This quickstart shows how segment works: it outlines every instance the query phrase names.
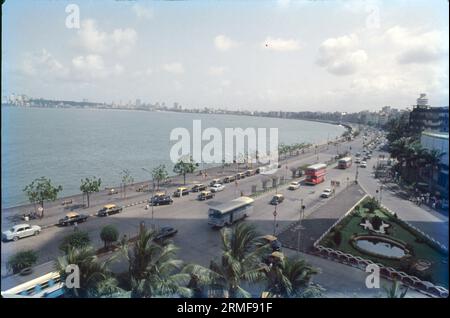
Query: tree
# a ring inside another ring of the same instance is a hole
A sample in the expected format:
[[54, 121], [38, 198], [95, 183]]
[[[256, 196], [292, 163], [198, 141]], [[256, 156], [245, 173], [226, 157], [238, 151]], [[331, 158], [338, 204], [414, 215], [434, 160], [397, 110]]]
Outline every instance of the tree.
[[382, 224], [383, 224], [382, 220], [379, 216], [375, 215], [376, 216], [372, 217], [371, 221], [370, 221], [372, 225], [372, 228], [375, 230], [379, 230]]
[[261, 260], [262, 256], [270, 250], [269, 244], [262, 245], [258, 244], [260, 237], [256, 231], [254, 226], [245, 223], [241, 223], [232, 229], [226, 228], [221, 230], [222, 248], [222, 256], [220, 262], [211, 261], [209, 269], [194, 264], [190, 264], [185, 267], [184, 271], [195, 275], [198, 279], [199, 284], [209, 286], [210, 290], [221, 292], [221, 296], [233, 298], [242, 297], [251, 297], [251, 294], [242, 287], [243, 282], [252, 283], [265, 279], [264, 271], [268, 267]]
[[59, 247], [60, 250], [66, 253], [68, 252], [70, 248], [76, 248], [80, 249], [90, 245], [90, 240], [88, 232], [84, 231], [76, 231], [71, 234], [63, 238], [63, 239]]
[[193, 173], [196, 169], [197, 165], [193, 160], [191, 156], [189, 159], [184, 161], [181, 158], [174, 166], [173, 171], [178, 174], [183, 175], [184, 183], [185, 185], [186, 183], [186, 174], [191, 173]]
[[313, 276], [320, 273], [319, 269], [315, 268], [299, 257], [294, 257], [290, 258], [285, 258], [275, 265], [271, 266], [266, 272], [266, 276], [268, 285], [269, 296], [274, 297], [297, 297], [309, 295], [312, 291], [307, 292], [310, 287], [310, 283]]
[[44, 217], [44, 201], [55, 201], [57, 198], [58, 192], [62, 191], [62, 185], [56, 186], [56, 187], [52, 185], [51, 180], [44, 177], [41, 177], [36, 179], [30, 184], [26, 186], [23, 190], [26, 194], [30, 202], [34, 204], [39, 203], [42, 209], [41, 212], [41, 218]]
[[364, 204], [365, 208], [367, 208], [369, 213], [374, 213], [375, 211], [379, 206], [379, 205], [377, 201], [374, 197], [372, 197]]
[[399, 282], [396, 280], [395, 279], [391, 287], [390, 288], [384, 287], [384, 289], [386, 293], [386, 297], [389, 298], [403, 298], [405, 297], [408, 290], [408, 287], [404, 287], [403, 291], [401, 290]]
[[155, 182], [156, 180], [157, 190], [159, 190], [159, 186], [161, 182], [162, 182], [168, 178], [168, 173], [164, 164], [163, 164], [156, 167], [152, 170], [152, 178]]
[[101, 180], [100, 178], [96, 179], [96, 177], [92, 177], [92, 179], [90, 178], [85, 178], [85, 180], [81, 180], [81, 183], [80, 190], [84, 193], [82, 194], [86, 194], [87, 198], [88, 208], [90, 205], [90, 193], [97, 192], [99, 192], [101, 184]]
[[59, 273], [62, 281], [64, 282], [69, 274], [65, 271], [69, 265], [77, 265], [79, 269], [79, 288], [68, 288], [65, 284], [64, 288], [66, 297], [78, 297], [82, 298], [95, 297], [99, 297], [112, 294], [121, 291], [117, 286], [117, 281], [112, 275], [106, 266], [113, 260], [112, 258], [103, 262], [99, 261], [92, 246], [84, 246], [79, 248], [70, 247], [64, 256], [58, 257], [55, 263], [55, 268]]
[[37, 262], [38, 257], [36, 252], [32, 250], [25, 250], [27, 251], [22, 251], [17, 253], [10, 257], [7, 263], [7, 269], [12, 270], [13, 274], [17, 274], [18, 273], [22, 270], [26, 268], [31, 267]]
[[117, 241], [119, 237], [119, 232], [117, 228], [113, 225], [107, 225], [102, 228], [100, 235], [101, 240], [105, 243], [104, 244], [105, 249], [113, 243]]
[[125, 244], [122, 246], [124, 254], [128, 260], [129, 264], [129, 271], [132, 288], [132, 297], [146, 297], [179, 295], [187, 297], [192, 295], [192, 291], [186, 286], [190, 280], [190, 274], [181, 272], [183, 262], [175, 258], [177, 248], [170, 242], [164, 241], [160, 244], [155, 242], [156, 232], [152, 230], [147, 230], [142, 226], [138, 235], [137, 240], [132, 249]]
[[134, 178], [131, 176], [131, 172], [127, 169], [124, 169], [121, 174], [122, 176], [122, 182], [124, 186], [124, 198], [126, 198], [126, 190], [127, 184], [131, 184], [134, 182]]

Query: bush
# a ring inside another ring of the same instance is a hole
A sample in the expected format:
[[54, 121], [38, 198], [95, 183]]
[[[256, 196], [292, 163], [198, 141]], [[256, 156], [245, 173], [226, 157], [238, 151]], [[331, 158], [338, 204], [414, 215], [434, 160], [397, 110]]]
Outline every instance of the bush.
[[377, 208], [379, 207], [378, 203], [375, 198], [371, 198], [364, 204], [365, 208], [367, 208], [369, 213], [374, 213]]
[[18, 273], [22, 270], [26, 268], [31, 267], [37, 262], [38, 257], [36, 252], [32, 250], [29, 250], [25, 251], [19, 252], [15, 254], [8, 260], [7, 267], [10, 271], [11, 269], [14, 275]]
[[382, 225], [382, 220], [379, 216], [375, 215], [371, 220], [371, 223], [374, 230], [379, 230], [381, 225]]
[[90, 239], [88, 233], [85, 231], [77, 231], [65, 237], [59, 247], [59, 249], [65, 253], [68, 251], [70, 247], [75, 248], [80, 248], [88, 246], [90, 243]]
[[111, 244], [112, 243], [117, 241], [119, 237], [119, 232], [117, 228], [113, 225], [107, 225], [103, 227], [101, 231], [100, 236], [101, 239], [104, 243], [105, 248], [110, 246]]

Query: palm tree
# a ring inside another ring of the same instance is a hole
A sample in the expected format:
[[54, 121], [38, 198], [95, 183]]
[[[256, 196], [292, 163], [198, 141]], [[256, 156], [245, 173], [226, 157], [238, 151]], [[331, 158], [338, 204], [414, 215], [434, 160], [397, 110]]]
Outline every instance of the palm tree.
[[69, 265], [77, 265], [79, 269], [79, 288], [69, 288], [65, 285], [66, 296], [73, 297], [80, 297], [82, 298], [103, 296], [112, 294], [121, 291], [117, 286], [117, 282], [107, 267], [108, 265], [113, 259], [112, 257], [106, 261], [100, 261], [95, 254], [95, 249], [91, 246], [86, 246], [88, 247], [76, 248], [70, 247], [65, 255], [56, 259], [55, 266], [56, 270], [60, 273], [61, 281], [66, 281], [69, 275], [65, 272]]
[[141, 228], [137, 240], [132, 249], [129, 249], [125, 243], [123, 246], [123, 251], [129, 263], [129, 271], [132, 288], [132, 297], [156, 297], [178, 295], [188, 297], [192, 295], [192, 291], [185, 286], [189, 283], [190, 278], [189, 274], [180, 272], [183, 264], [181, 260], [175, 259], [175, 255], [178, 249], [170, 242], [164, 241], [160, 244], [155, 242], [156, 232], [152, 230], [148, 230]]
[[445, 153], [440, 151], [436, 149], [431, 149], [433, 150], [428, 150], [425, 155], [425, 166], [428, 166], [429, 171], [428, 174], [430, 179], [429, 180], [428, 185], [430, 189], [430, 193], [433, 182], [433, 179], [434, 171], [438, 168], [441, 163], [441, 160]]
[[280, 262], [270, 267], [266, 274], [268, 286], [269, 297], [302, 297], [302, 295], [310, 294], [310, 289], [315, 288], [309, 285], [313, 275], [319, 274], [320, 270], [313, 267], [304, 260], [297, 257], [293, 258], [287, 258], [280, 260]]
[[211, 261], [209, 269], [193, 264], [188, 264], [183, 271], [196, 276], [198, 285], [207, 286], [212, 292], [218, 292], [222, 297], [239, 298], [247, 298], [252, 295], [242, 287], [243, 282], [254, 283], [265, 278], [264, 272], [267, 270], [267, 266], [260, 261], [262, 257], [269, 249], [268, 244], [260, 246], [260, 237], [254, 226], [242, 222], [232, 229], [224, 229], [221, 231], [222, 247], [222, 256], [220, 262]]
[[404, 287], [403, 291], [401, 291], [399, 282], [396, 280], [395, 279], [391, 287], [390, 288], [384, 287], [384, 289], [386, 293], [386, 297], [389, 298], [403, 298], [405, 297], [408, 290], [408, 287]]

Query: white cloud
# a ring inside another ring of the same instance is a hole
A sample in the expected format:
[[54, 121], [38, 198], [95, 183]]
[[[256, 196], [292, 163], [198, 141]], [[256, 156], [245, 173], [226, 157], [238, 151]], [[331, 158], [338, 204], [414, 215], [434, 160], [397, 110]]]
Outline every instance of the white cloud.
[[172, 63], [164, 64], [163, 67], [164, 70], [170, 73], [176, 74], [180, 74], [184, 73], [184, 68], [182, 64], [178, 62], [174, 62]]
[[389, 44], [394, 46], [399, 53], [397, 55], [397, 61], [402, 64], [420, 63], [432, 63], [440, 60], [448, 54], [448, 40], [442, 32], [436, 30], [426, 31], [419, 29], [407, 29], [400, 26], [394, 26], [386, 31], [383, 39], [387, 41]]
[[220, 76], [224, 74], [227, 70], [227, 68], [223, 66], [210, 66], [208, 70], [208, 74], [212, 76]]
[[24, 58], [22, 62], [21, 69], [24, 74], [30, 76], [39, 76], [43, 78], [50, 77], [55, 79], [62, 78], [66, 77], [69, 73], [69, 69], [63, 66], [63, 64], [50, 54], [46, 49], [42, 49], [40, 52], [32, 53], [27, 53]]
[[296, 51], [300, 49], [300, 45], [298, 41], [292, 39], [288, 39], [274, 38], [268, 37], [261, 43], [261, 47], [267, 49], [277, 51]]
[[322, 43], [319, 49], [319, 55], [317, 59], [317, 64], [325, 68], [329, 72], [335, 75], [348, 75], [353, 74], [358, 71], [359, 68], [367, 62], [368, 58], [367, 53], [363, 50], [357, 48], [358, 42], [358, 37], [354, 34], [335, 38], [329, 38]]
[[231, 49], [237, 46], [238, 45], [237, 42], [234, 41], [228, 37], [224, 35], [217, 35], [214, 40], [214, 44], [217, 50], [226, 51]]
[[136, 4], [132, 6], [132, 9], [133, 11], [139, 19], [149, 19], [153, 18], [153, 11], [151, 8], [143, 6], [139, 4]]
[[95, 21], [91, 19], [82, 20], [81, 27], [77, 34], [78, 36], [77, 41], [78, 45], [88, 52], [93, 53], [118, 52], [119, 55], [124, 55], [131, 51], [135, 44], [137, 39], [137, 33], [133, 28], [119, 29], [115, 29], [109, 34], [99, 30]]

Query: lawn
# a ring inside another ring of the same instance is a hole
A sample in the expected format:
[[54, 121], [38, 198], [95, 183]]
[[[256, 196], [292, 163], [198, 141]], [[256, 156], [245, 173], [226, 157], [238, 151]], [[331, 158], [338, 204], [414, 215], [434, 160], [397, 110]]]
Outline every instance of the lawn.
[[[366, 199], [350, 213], [323, 238], [319, 244], [339, 250], [343, 252], [369, 259], [376, 263], [380, 263], [393, 268], [407, 273], [441, 286], [448, 288], [448, 254], [443, 251], [430, 242], [422, 235], [385, 210], [377, 207], [372, 214], [367, 207], [367, 202], [371, 199]], [[407, 245], [412, 255], [398, 259], [385, 258], [365, 253], [354, 248], [350, 242], [353, 235], [370, 234], [374, 234], [369, 230], [364, 228], [359, 224], [363, 223], [363, 218], [370, 219], [376, 215], [381, 218], [384, 222], [390, 225], [385, 235], [402, 243]], [[430, 262], [431, 266], [427, 269], [420, 271], [413, 266], [417, 260], [425, 260]], [[341, 240], [338, 246], [333, 238], [336, 231], [340, 232]]]

